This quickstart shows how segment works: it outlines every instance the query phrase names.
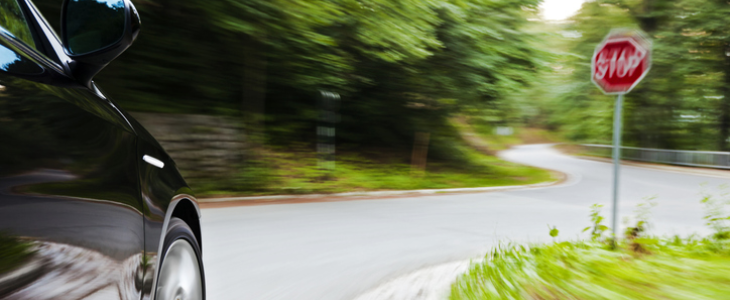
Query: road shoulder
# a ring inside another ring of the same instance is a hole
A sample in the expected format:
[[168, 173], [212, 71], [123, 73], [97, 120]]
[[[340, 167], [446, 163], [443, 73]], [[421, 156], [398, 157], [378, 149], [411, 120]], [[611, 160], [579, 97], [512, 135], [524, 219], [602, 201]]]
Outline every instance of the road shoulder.
[[233, 197], [223, 198], [206, 198], [197, 200], [201, 209], [216, 208], [278, 204], [293, 204], [363, 200], [369, 200], [403, 198], [436, 195], [455, 194], [474, 193], [497, 192], [536, 188], [541, 188], [558, 186], [568, 182], [568, 175], [561, 172], [551, 170], [553, 177], [558, 179], [550, 182], [526, 185], [467, 188], [435, 189], [387, 191], [353, 192], [325, 194], [289, 195], [261, 196]]

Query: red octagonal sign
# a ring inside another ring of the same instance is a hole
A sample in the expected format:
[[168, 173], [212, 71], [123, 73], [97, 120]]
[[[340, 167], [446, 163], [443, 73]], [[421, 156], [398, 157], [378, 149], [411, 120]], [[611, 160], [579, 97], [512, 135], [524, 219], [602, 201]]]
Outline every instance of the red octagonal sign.
[[639, 32], [622, 30], [610, 33], [602, 43], [598, 45], [594, 53], [592, 61], [592, 81], [607, 94], [623, 94], [627, 93], [632, 89], [645, 77], [649, 70], [651, 65], [651, 43]]

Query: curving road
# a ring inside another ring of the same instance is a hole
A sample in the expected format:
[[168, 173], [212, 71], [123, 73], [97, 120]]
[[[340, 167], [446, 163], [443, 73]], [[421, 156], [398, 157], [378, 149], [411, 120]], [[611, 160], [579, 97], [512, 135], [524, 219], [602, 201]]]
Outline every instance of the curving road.
[[[612, 171], [609, 163], [579, 159], [561, 154], [547, 145], [527, 145], [503, 152], [503, 159], [569, 173], [569, 181], [558, 186], [503, 192], [437, 195], [371, 200], [235, 207], [203, 210], [204, 259], [209, 299], [300, 300], [349, 300], [393, 278], [429, 266], [481, 256], [491, 247], [503, 241], [531, 242], [549, 241], [547, 224], [558, 226], [562, 239], [572, 239], [583, 235], [580, 230], [589, 225], [589, 206], [595, 203], [610, 204]], [[653, 211], [654, 234], [674, 234], [709, 233], [703, 225], [703, 211], [699, 201], [702, 182], [713, 188], [730, 182], [724, 172], [716, 172], [712, 175], [699, 175], [663, 170], [624, 166], [622, 170], [621, 211], [623, 216], [632, 214], [634, 207], [646, 197], [656, 196], [659, 204]], [[609, 219], [610, 206], [605, 206], [604, 215]]]

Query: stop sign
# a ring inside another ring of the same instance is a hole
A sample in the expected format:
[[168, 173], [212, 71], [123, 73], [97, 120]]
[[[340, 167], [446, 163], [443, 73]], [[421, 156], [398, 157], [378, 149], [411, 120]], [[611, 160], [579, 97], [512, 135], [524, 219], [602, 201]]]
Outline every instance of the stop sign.
[[597, 46], [592, 59], [592, 81], [602, 90], [607, 94], [623, 94], [627, 93], [641, 81], [649, 71], [651, 64], [651, 43], [639, 33], [634, 31], [617, 31], [610, 34], [606, 37], [602, 43]]

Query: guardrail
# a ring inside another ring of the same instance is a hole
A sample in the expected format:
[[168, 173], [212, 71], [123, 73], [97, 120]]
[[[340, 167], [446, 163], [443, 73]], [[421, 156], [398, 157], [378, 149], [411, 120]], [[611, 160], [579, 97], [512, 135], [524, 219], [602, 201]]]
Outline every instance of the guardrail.
[[[726, 169], [730, 170], [730, 152], [708, 151], [697, 151], [673, 150], [628, 147], [621, 147], [621, 158], [627, 160], [687, 166]], [[613, 146], [609, 145], [583, 144], [582, 146], [587, 150], [588, 154], [607, 157], [611, 157]]]

